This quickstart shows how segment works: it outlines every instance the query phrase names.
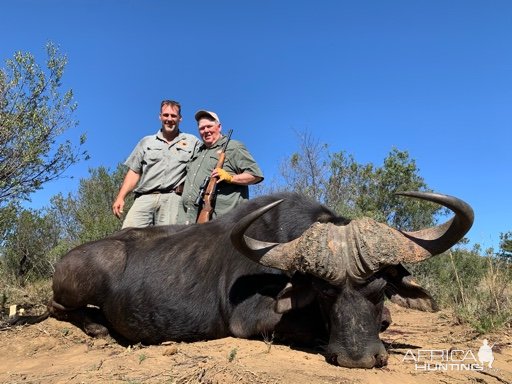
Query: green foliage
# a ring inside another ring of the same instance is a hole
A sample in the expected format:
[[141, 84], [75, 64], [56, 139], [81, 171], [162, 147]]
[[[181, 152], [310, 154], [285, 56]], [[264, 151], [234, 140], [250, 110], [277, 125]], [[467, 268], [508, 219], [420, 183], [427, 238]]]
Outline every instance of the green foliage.
[[506, 260], [507, 260], [512, 263], [512, 231], [508, 231], [510, 232], [500, 234], [500, 250], [498, 255]]
[[12, 202], [0, 208], [0, 249], [5, 240], [7, 236], [12, 230], [12, 224], [16, 221], [18, 213], [21, 209], [18, 204]]
[[409, 267], [424, 287], [428, 289], [440, 305], [445, 308], [451, 308], [459, 321], [465, 323], [469, 323], [477, 332], [484, 333], [512, 322], [512, 302], [510, 296], [510, 287], [512, 280], [512, 272], [504, 259], [495, 256], [490, 251], [484, 257], [480, 253], [480, 247], [476, 246], [471, 251], [459, 248], [428, 260], [422, 263]]
[[[373, 181], [372, 177], [374, 170], [373, 165], [369, 164], [358, 164], [355, 160], [353, 156], [342, 151], [337, 153], [329, 154], [329, 167], [330, 173], [327, 185], [326, 198], [325, 204], [330, 207], [343, 216], [353, 218], [365, 215], [364, 209], [361, 205], [361, 201], [360, 197], [367, 193]], [[375, 217], [378, 215], [374, 214], [371, 216]]]
[[350, 218], [366, 216], [404, 230], [414, 230], [433, 225], [442, 208], [434, 204], [415, 199], [396, 196], [396, 192], [411, 191], [429, 191], [424, 179], [420, 176], [415, 161], [411, 159], [407, 151], [391, 150], [381, 167], [377, 167], [372, 164], [358, 164], [353, 156], [341, 151], [337, 153], [329, 153], [327, 144], [321, 144], [308, 133], [303, 133], [299, 135], [300, 151], [293, 154], [281, 164], [281, 179], [283, 183], [276, 189], [294, 191], [304, 194], [332, 208], [341, 215]]
[[396, 228], [404, 230], [415, 230], [433, 225], [434, 218], [440, 209], [439, 206], [419, 200], [397, 196], [396, 193], [406, 191], [429, 191], [423, 178], [419, 175], [419, 171], [414, 160], [410, 158], [407, 151], [400, 151], [394, 147], [384, 161], [383, 166], [376, 169], [374, 176], [376, 183], [372, 185], [368, 195], [361, 196], [366, 201], [361, 205], [370, 207], [385, 216], [385, 221], [390, 225]]
[[[122, 165], [118, 165], [117, 169], [111, 172], [104, 167], [89, 170], [90, 178], [81, 180], [77, 196], [69, 195], [65, 197], [60, 194], [52, 198], [50, 210], [54, 213], [62, 225], [63, 237], [73, 244], [80, 244], [105, 237], [120, 229], [122, 222], [113, 215], [111, 207], [124, 177], [125, 169]], [[133, 201], [127, 198], [125, 210], [129, 209]]]
[[[58, 142], [58, 138], [68, 129], [78, 124], [71, 116], [76, 108], [71, 89], [61, 94], [61, 81], [67, 61], [66, 57], [60, 54], [58, 49], [54, 44], [48, 43], [46, 69], [42, 69], [30, 53], [16, 52], [13, 58], [6, 61], [6, 67], [0, 71], [0, 208], [11, 202], [21, 200], [28, 200], [31, 193], [39, 189], [49, 181], [59, 178], [69, 166], [88, 156], [69, 141]], [[79, 147], [84, 143], [85, 137], [81, 136]]]
[[[0, 211], [0, 218], [10, 222], [5, 232], [5, 239], [0, 246], [0, 270], [3, 280], [15, 284], [22, 286], [27, 283], [51, 277], [55, 263], [67, 252], [72, 248], [80, 244], [107, 236], [120, 229], [122, 223], [112, 214], [111, 207], [124, 176], [124, 168], [120, 165], [113, 173], [102, 167], [90, 170], [90, 178], [81, 180], [77, 196], [70, 195], [65, 198], [60, 194], [53, 198], [50, 207], [44, 210], [23, 210], [16, 212], [14, 204]], [[130, 206], [133, 200], [127, 199], [127, 210]]]
[[2, 271], [22, 286], [28, 282], [51, 276], [56, 259], [54, 254], [50, 251], [59, 243], [59, 234], [56, 227], [54, 218], [50, 215], [46, 214], [42, 211], [30, 210], [25, 210], [21, 211], [15, 220], [13, 221], [9, 231], [6, 236], [2, 249]]
[[376, 167], [372, 164], [358, 164], [353, 157], [342, 152], [331, 154], [330, 175], [327, 194], [328, 198], [326, 203], [342, 215], [350, 217], [357, 217], [366, 216], [404, 230], [413, 230], [432, 225], [435, 217], [439, 210], [438, 206], [418, 200], [397, 196], [396, 192], [409, 191], [428, 191], [427, 186], [421, 177], [414, 161], [410, 159], [407, 152], [393, 149], [386, 158], [382, 167]]
[[[481, 257], [477, 252], [460, 249], [456, 249], [442, 255], [434, 257], [428, 260], [410, 267], [414, 274], [433, 295], [438, 302], [442, 304], [463, 304], [468, 288], [477, 286], [485, 273], [485, 258]], [[463, 282], [462, 289], [456, 286], [458, 280]], [[452, 287], [449, 289], [444, 289], [448, 286]]]

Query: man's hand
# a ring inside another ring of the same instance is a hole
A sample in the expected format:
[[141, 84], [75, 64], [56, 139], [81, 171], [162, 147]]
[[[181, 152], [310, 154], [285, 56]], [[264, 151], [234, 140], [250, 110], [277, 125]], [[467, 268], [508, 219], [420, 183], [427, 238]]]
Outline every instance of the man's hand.
[[112, 210], [115, 216], [119, 218], [122, 216], [125, 203], [125, 199], [128, 194], [135, 188], [141, 176], [141, 175], [137, 173], [130, 169], [129, 169], [126, 174], [118, 194], [112, 206]]
[[123, 210], [125, 204], [124, 199], [118, 198], [113, 204], [112, 208], [113, 212], [116, 217], [121, 218], [122, 214], [124, 213]]
[[222, 181], [224, 181], [228, 183], [232, 183], [233, 177], [233, 176], [223, 169], [221, 168], [216, 168], [213, 173], [212, 175], [215, 177], [218, 177], [217, 184], [221, 182]]

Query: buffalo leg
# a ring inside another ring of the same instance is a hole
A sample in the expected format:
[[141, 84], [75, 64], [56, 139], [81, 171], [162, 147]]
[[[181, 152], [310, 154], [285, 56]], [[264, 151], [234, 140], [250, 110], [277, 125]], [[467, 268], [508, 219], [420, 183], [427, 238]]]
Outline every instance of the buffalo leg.
[[75, 309], [68, 309], [59, 304], [54, 301], [52, 301], [48, 308], [51, 316], [57, 319], [57, 320], [66, 321], [80, 328], [88, 335], [94, 337], [106, 337], [109, 335], [109, 331], [106, 325], [107, 321], [99, 308], [91, 307], [86, 307]]
[[274, 307], [275, 300], [269, 297], [264, 297], [259, 295], [255, 295], [236, 306], [230, 318], [229, 327], [231, 332], [235, 337], [244, 338], [248, 338], [264, 334], [273, 331], [274, 327], [280, 320], [282, 316], [270, 309]]

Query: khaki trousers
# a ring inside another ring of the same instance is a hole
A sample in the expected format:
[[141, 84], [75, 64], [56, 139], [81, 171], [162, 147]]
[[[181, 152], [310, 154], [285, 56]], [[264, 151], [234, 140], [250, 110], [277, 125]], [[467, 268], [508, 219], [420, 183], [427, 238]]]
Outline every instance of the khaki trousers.
[[178, 210], [181, 204], [181, 196], [179, 196], [173, 192], [162, 194], [158, 193], [141, 195], [136, 198], [125, 219], [122, 228], [133, 227], [145, 227], [153, 225], [164, 225], [175, 224], [177, 219]]

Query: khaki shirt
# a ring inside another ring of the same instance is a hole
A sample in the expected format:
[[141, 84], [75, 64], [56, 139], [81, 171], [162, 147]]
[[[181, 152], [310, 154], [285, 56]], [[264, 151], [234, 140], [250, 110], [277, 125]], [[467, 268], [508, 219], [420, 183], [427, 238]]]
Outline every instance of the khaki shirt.
[[172, 142], [168, 143], [164, 140], [160, 131], [155, 135], [147, 136], [141, 139], [124, 164], [137, 173], [142, 175], [134, 192], [143, 194], [155, 190], [170, 189], [175, 188], [184, 182], [187, 163], [192, 157], [194, 153], [194, 149], [199, 140], [193, 135], [180, 132]]
[[[184, 190], [182, 198], [183, 206], [178, 215], [178, 224], [190, 224], [196, 222], [199, 207], [195, 205], [201, 186], [206, 178], [210, 177], [212, 171], [216, 165], [223, 146], [228, 137], [223, 136], [209, 149], [202, 143], [198, 145], [192, 160], [187, 167], [187, 175], [184, 186]], [[252, 156], [241, 142], [234, 140], [230, 140], [226, 150], [225, 162], [222, 168], [231, 174], [240, 174], [246, 172], [254, 176], [263, 178], [263, 173]], [[216, 193], [215, 208], [211, 219], [224, 215], [245, 200], [249, 199], [249, 187], [245, 186], [222, 182], [217, 184]]]

